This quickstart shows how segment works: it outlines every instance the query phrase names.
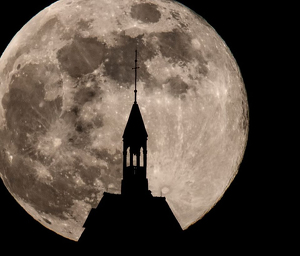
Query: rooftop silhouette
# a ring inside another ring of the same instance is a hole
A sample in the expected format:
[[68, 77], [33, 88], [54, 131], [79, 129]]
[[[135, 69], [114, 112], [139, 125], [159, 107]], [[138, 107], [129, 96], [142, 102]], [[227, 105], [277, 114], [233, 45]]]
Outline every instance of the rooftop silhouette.
[[102, 244], [108, 246], [119, 244], [123, 246], [144, 246], [156, 244], [159, 248], [168, 241], [173, 243], [180, 238], [182, 231], [181, 227], [170, 208], [165, 197], [154, 197], [148, 188], [147, 169], [147, 142], [148, 136], [139, 107], [137, 103], [137, 90], [136, 86], [137, 80], [137, 51], [136, 49], [135, 69], [135, 80], [134, 101], [123, 136], [123, 177], [121, 187], [121, 194], [113, 194], [105, 192], [97, 208], [92, 209], [84, 225], [85, 230], [82, 235], [79, 242], [86, 244]]

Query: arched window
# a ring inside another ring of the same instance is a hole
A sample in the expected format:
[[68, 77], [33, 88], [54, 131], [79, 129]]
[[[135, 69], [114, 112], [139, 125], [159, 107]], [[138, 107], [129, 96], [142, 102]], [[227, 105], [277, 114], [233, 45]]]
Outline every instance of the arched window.
[[135, 155], [134, 153], [133, 158], [133, 166], [137, 166], [137, 164], [138, 160], [137, 162], [138, 155]]
[[130, 151], [129, 146], [126, 151], [126, 167], [130, 166]]
[[142, 147], [141, 153], [140, 162], [140, 166], [143, 167], [144, 167], [144, 151]]

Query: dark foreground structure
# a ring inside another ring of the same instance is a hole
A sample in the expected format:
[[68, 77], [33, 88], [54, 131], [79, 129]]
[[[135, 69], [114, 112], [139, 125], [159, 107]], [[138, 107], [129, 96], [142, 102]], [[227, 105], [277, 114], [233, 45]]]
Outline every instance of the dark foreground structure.
[[154, 244], [157, 246], [167, 245], [176, 241], [180, 241], [181, 235], [181, 228], [169, 207], [164, 197], [153, 197], [151, 196], [143, 198], [129, 198], [119, 195], [105, 193], [97, 208], [92, 210], [84, 226], [85, 230], [79, 242], [96, 244], [115, 245], [129, 246], [130, 247], [134, 245], [143, 246]]
[[[90, 244], [114, 248], [119, 246], [127, 252], [136, 247], [144, 247], [154, 246], [159, 249], [168, 248], [176, 248], [176, 242], [181, 240], [182, 230], [177, 220], [168, 205], [165, 197], [153, 197], [148, 187], [148, 180], [146, 175], [147, 165], [147, 141], [148, 135], [136, 99], [136, 75], [135, 77], [135, 99], [123, 136], [123, 178], [121, 186], [121, 194], [111, 194], [105, 192], [97, 208], [92, 210], [84, 225], [85, 229], [81, 237], [79, 242], [83, 244]], [[136, 51], [135, 70], [135, 74], [137, 74], [137, 51]], [[141, 255], [146, 254], [141, 251]]]

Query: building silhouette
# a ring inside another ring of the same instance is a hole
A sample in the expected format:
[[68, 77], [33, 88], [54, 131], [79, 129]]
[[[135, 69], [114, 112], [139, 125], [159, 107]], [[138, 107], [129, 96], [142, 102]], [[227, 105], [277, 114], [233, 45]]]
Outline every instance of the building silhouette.
[[174, 241], [180, 241], [182, 230], [177, 220], [168, 205], [165, 197], [154, 197], [148, 188], [147, 169], [147, 142], [148, 136], [137, 101], [136, 78], [137, 80], [137, 52], [136, 50], [135, 69], [135, 98], [123, 136], [123, 177], [121, 185], [121, 194], [113, 194], [104, 192], [103, 196], [96, 209], [92, 209], [84, 225], [85, 230], [82, 235], [79, 241], [82, 244], [97, 245], [116, 249], [115, 246], [121, 246], [118, 250], [129, 252], [136, 247], [151, 246], [160, 250], [169, 246], [174, 249]]

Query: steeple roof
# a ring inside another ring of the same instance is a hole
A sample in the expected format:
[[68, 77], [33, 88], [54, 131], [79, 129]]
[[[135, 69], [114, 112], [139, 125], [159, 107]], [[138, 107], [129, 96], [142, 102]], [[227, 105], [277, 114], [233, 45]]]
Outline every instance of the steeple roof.
[[128, 139], [132, 141], [133, 142], [137, 142], [141, 139], [147, 139], [148, 135], [143, 121], [142, 116], [137, 103], [135, 102], [132, 107], [127, 124], [124, 131], [123, 138], [127, 140]]

